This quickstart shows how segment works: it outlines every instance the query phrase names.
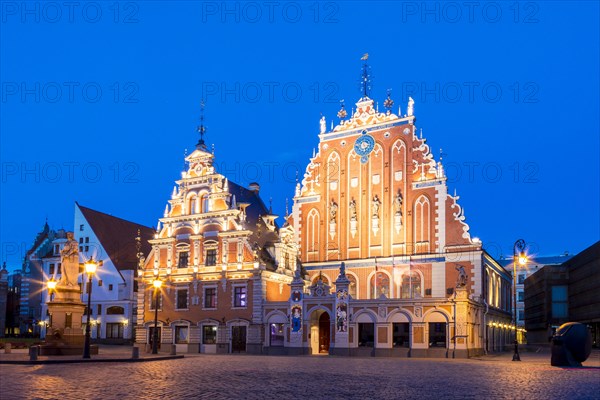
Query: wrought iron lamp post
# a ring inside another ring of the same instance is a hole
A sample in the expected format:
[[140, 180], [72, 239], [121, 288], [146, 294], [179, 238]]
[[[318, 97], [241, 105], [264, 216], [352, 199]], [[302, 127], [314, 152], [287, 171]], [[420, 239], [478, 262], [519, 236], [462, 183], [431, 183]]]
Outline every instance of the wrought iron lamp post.
[[92, 283], [92, 278], [99, 264], [92, 258], [84, 264], [85, 271], [88, 275], [88, 292], [87, 315], [87, 320], [86, 325], [84, 346], [83, 359], [90, 359], [90, 325], [91, 305]]
[[514, 352], [513, 356], [512, 361], [521, 361], [520, 358], [518, 346], [517, 314], [517, 292], [516, 288], [517, 280], [517, 263], [522, 266], [527, 263], [527, 258], [525, 252], [526, 244], [523, 239], [518, 239], [515, 243], [513, 249], [513, 311], [513, 322], [515, 338], [514, 339]]
[[162, 285], [162, 281], [158, 279], [153, 280], [154, 292], [154, 299], [155, 303], [154, 305], [155, 311], [154, 324], [154, 328], [152, 338], [152, 354], [158, 354], [158, 315], [159, 301], [159, 297], [158, 297], [160, 289]]

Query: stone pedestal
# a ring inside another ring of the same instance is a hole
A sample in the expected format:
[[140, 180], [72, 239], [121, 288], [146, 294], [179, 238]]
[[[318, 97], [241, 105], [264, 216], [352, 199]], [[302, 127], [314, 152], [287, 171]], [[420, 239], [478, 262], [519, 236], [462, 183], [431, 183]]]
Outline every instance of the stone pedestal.
[[[85, 311], [85, 305], [80, 299], [80, 291], [79, 287], [67, 286], [59, 286], [53, 300], [48, 303], [48, 309], [50, 316], [50, 326], [47, 331], [46, 339], [46, 343], [41, 346], [41, 355], [72, 355], [83, 354], [84, 341], [85, 337], [81, 322]], [[98, 354], [97, 346], [91, 346], [91, 354]]]

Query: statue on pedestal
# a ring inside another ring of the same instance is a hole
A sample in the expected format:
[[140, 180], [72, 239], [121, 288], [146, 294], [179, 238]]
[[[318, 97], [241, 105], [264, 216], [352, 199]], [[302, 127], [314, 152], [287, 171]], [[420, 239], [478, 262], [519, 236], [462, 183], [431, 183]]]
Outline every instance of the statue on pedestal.
[[59, 282], [59, 286], [68, 287], [78, 286], [79, 263], [78, 244], [74, 239], [72, 232], [67, 232], [67, 241], [61, 251], [61, 278]]

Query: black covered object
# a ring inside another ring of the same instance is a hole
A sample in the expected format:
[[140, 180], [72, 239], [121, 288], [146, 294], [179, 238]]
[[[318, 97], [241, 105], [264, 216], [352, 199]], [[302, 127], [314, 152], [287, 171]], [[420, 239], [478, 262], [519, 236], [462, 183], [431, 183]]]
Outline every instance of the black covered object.
[[552, 339], [551, 366], [580, 366], [588, 358], [591, 353], [592, 345], [592, 337], [590, 332], [586, 325], [579, 323], [572, 322], [561, 325]]

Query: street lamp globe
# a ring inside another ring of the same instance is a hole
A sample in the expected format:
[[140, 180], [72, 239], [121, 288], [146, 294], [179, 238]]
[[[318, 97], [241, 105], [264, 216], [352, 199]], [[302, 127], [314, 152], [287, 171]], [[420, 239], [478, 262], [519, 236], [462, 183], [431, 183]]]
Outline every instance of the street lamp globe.
[[525, 253], [523, 252], [521, 252], [518, 258], [518, 264], [522, 266], [527, 264], [528, 260], [528, 259]]
[[162, 281], [158, 279], [155, 279], [153, 282], [153, 286], [157, 289], [159, 289], [162, 285]]
[[94, 274], [96, 271], [98, 264], [92, 257], [84, 264], [85, 270], [87, 274]]
[[52, 291], [56, 289], [57, 285], [57, 281], [53, 280], [49, 280], [47, 283], [47, 286], [50, 291]]

